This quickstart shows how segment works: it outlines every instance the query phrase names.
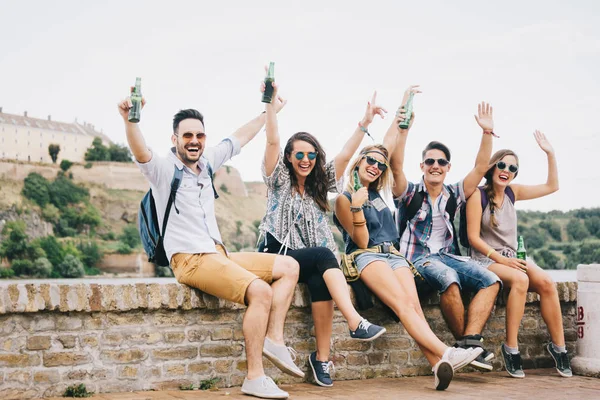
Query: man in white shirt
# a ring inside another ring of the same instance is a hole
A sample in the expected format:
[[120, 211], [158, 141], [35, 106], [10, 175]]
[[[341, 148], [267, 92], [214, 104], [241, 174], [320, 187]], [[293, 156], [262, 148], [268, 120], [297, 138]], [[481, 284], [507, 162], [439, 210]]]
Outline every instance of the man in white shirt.
[[[233, 156], [238, 154], [241, 148], [255, 137], [265, 123], [265, 116], [261, 114], [241, 127], [228, 138], [211, 148], [206, 148], [206, 138], [203, 116], [197, 110], [189, 109], [180, 111], [174, 116], [171, 140], [174, 146], [166, 157], [159, 157], [147, 148], [138, 123], [128, 122], [128, 112], [132, 105], [128, 98], [119, 103], [118, 110], [125, 124], [128, 143], [138, 165], [150, 184], [156, 205], [159, 222], [161, 227], [170, 193], [170, 187], [175, 168], [182, 170], [183, 176], [170, 212], [164, 242], [164, 248], [178, 282], [194, 287], [214, 296], [247, 305], [243, 325], [248, 371], [242, 390], [246, 394], [268, 398], [288, 398], [288, 393], [280, 389], [264, 372], [262, 361], [263, 354], [283, 371], [295, 376], [303, 377], [304, 373], [295, 365], [283, 339], [283, 327], [298, 278], [299, 270], [298, 263], [290, 257], [255, 252], [243, 253], [228, 253], [223, 245], [216, 220], [214, 206], [214, 192], [208, 170], [208, 164], [216, 171]], [[281, 110], [286, 103], [280, 98], [273, 100], [276, 111]]]

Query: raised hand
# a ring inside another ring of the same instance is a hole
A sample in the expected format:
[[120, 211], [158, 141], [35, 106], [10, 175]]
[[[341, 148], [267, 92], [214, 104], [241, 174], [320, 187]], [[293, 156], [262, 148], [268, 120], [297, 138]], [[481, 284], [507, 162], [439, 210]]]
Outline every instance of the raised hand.
[[[128, 120], [128, 116], [130, 108], [133, 106], [130, 97], [128, 97], [119, 102], [118, 105], [118, 109], [119, 113], [123, 119], [127, 122]], [[142, 110], [145, 105], [146, 101], [144, 97], [142, 97]], [[134, 88], [134, 86], [130, 87], [130, 92], [133, 92]]]
[[[411, 93], [413, 94], [422, 93], [422, 92], [419, 88], [420, 85], [411, 85], [405, 90], [401, 104], [396, 113], [394, 122], [397, 126], [401, 122], [405, 120], [406, 116], [405, 114], [406, 110], [406, 104], [408, 100]], [[413, 110], [410, 117], [410, 123], [408, 129], [400, 129], [400, 131], [407, 132], [412, 126], [414, 122], [415, 117], [415, 113]]]
[[387, 110], [377, 104], [376, 101], [377, 92], [374, 91], [371, 101], [367, 105], [366, 111], [361, 123], [364, 126], [369, 125], [374, 119], [375, 115], [379, 115], [383, 119]]
[[549, 154], [554, 152], [554, 150], [552, 146], [545, 136], [545, 134], [538, 130], [535, 130], [534, 134], [533, 134], [536, 141], [539, 146], [545, 153]]
[[481, 102], [481, 104], [478, 104], [478, 114], [474, 116], [477, 122], [482, 129], [486, 132], [493, 132], [494, 125], [493, 116], [493, 107], [489, 103]]
[[[272, 83], [273, 87], [273, 91], [272, 100], [270, 104], [272, 104], [276, 113], [277, 113], [287, 104], [287, 100], [283, 99], [282, 97], [278, 95], [278, 85], [274, 82]], [[260, 93], [264, 93], [265, 89], [265, 85], [264, 80], [262, 83], [261, 81]]]

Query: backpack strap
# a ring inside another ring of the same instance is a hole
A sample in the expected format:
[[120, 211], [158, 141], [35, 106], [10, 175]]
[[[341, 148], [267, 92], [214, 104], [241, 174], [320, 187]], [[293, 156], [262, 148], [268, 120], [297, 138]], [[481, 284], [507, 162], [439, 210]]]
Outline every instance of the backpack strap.
[[214, 185], [213, 174], [212, 166], [207, 161], [207, 166], [209, 178], [210, 178], [212, 187], [214, 192], [214, 198], [218, 200], [219, 196]]
[[399, 234], [400, 238], [401, 238], [405, 230], [408, 223], [416, 214], [421, 207], [425, 196], [425, 192], [421, 190], [420, 191], [416, 191], [411, 200], [407, 205], [405, 214], [400, 222], [399, 230]]
[[456, 213], [458, 204], [457, 203], [457, 199], [452, 189], [448, 188], [450, 196], [448, 200], [446, 205], [445, 210], [449, 215], [449, 219], [452, 226], [452, 230], [454, 250], [456, 255], [461, 255], [460, 252], [458, 237], [459, 236], [455, 228], [454, 220]]
[[514, 192], [510, 186], [507, 186], [505, 190], [505, 192], [510, 200], [511, 200], [512, 204], [516, 203], [515, 202], [515, 196]]
[[[163, 221], [162, 231], [161, 236], [164, 237], [165, 235], [168, 220], [171, 208], [175, 200], [176, 193], [181, 183], [183, 175], [183, 170], [178, 169], [176, 165], [174, 168], [175, 169], [173, 177], [171, 182], [171, 186], [169, 198], [167, 204]], [[180, 212], [176, 209], [177, 213]]]
[[[488, 205], [489, 201], [489, 199], [485, 190], [484, 187], [477, 187], [480, 191], [481, 195], [481, 201], [482, 211], [484, 211]], [[510, 186], [506, 186], [505, 193], [508, 197], [512, 204], [516, 203], [515, 202], [515, 197], [514, 192]]]

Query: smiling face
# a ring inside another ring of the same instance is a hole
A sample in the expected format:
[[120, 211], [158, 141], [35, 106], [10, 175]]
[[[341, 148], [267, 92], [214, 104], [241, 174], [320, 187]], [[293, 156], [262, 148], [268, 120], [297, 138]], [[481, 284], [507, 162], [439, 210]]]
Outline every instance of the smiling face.
[[[440, 159], [448, 161], [447, 160], [444, 152], [438, 149], [431, 149], [426, 152], [420, 165], [421, 170], [424, 176], [425, 183], [436, 185], [442, 184], [444, 182], [446, 175], [450, 170], [451, 164], [449, 163], [444, 166], [440, 165]], [[429, 161], [427, 160], [436, 160], [432, 165], [427, 165]]]
[[509, 185], [515, 177], [516, 173], [510, 171], [511, 166], [518, 166], [518, 161], [516, 157], [512, 155], [505, 155], [500, 161], [501, 166], [505, 167], [502, 171], [499, 167], [497, 162], [492, 176], [494, 186], [499, 187], [505, 187]]
[[204, 127], [201, 121], [197, 119], [189, 118], [181, 121], [178, 126], [177, 132], [172, 135], [172, 142], [176, 149], [177, 157], [187, 166], [191, 168], [199, 159], [205, 149], [206, 136], [204, 132]]
[[370, 184], [374, 182], [381, 176], [383, 172], [380, 168], [387, 169], [387, 163], [385, 159], [379, 151], [373, 151], [367, 153], [363, 155], [360, 161], [357, 166], [358, 170], [359, 178], [363, 186], [370, 186]]
[[[314, 146], [307, 142], [302, 140], [294, 141], [291, 153], [287, 157], [287, 159], [291, 164], [296, 175], [299, 180], [304, 180], [311, 172], [315, 166], [317, 158], [311, 159], [310, 153], [314, 154], [318, 157], [317, 151]], [[302, 159], [298, 159], [301, 155]]]

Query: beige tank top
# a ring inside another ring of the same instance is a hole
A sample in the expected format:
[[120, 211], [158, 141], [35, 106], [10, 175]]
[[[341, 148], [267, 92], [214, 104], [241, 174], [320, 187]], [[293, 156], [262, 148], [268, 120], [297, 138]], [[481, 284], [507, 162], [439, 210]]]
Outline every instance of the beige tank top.
[[[516, 253], [517, 241], [517, 214], [513, 203], [505, 192], [502, 206], [495, 209], [495, 215], [498, 226], [496, 227], [492, 226], [490, 219], [490, 212], [489, 203], [485, 210], [483, 210], [482, 219], [480, 230], [480, 238], [499, 253], [505, 256], [514, 257]], [[471, 256], [476, 259], [479, 258], [486, 258], [485, 254], [482, 254], [473, 248]]]

